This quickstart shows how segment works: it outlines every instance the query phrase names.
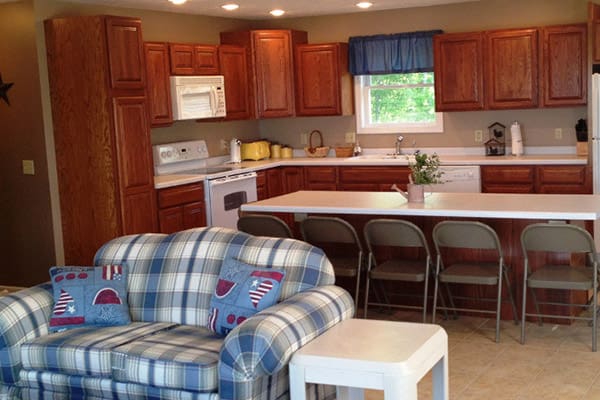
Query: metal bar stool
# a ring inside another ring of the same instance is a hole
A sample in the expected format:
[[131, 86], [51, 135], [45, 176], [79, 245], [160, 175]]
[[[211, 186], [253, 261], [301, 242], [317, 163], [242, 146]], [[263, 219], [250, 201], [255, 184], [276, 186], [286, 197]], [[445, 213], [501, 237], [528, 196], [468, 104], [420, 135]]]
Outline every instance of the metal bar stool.
[[288, 225], [278, 217], [270, 215], [254, 214], [245, 214], [240, 216], [237, 222], [237, 229], [255, 236], [262, 236], [286, 238], [293, 238], [293, 235]]

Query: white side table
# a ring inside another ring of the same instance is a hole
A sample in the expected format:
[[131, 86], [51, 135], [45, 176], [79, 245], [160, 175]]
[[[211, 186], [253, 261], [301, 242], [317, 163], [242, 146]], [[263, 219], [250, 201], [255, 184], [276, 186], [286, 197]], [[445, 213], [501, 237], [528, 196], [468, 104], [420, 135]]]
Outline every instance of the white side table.
[[364, 399], [364, 389], [384, 390], [384, 400], [417, 400], [417, 384], [430, 369], [433, 373], [433, 400], [448, 400], [448, 371], [447, 334], [440, 326], [431, 324], [411, 323], [357, 319], [348, 319], [335, 326], [303, 347], [294, 354], [289, 366], [291, 400], [306, 400], [306, 383], [337, 385], [337, 399], [360, 400]]

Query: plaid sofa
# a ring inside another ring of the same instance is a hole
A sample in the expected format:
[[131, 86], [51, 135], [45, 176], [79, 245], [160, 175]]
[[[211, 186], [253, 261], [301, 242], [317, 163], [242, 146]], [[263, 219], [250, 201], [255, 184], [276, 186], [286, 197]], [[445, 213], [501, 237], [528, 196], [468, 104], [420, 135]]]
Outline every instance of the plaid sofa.
[[[294, 351], [342, 320], [354, 316], [353, 300], [348, 293], [335, 285], [332, 265], [321, 250], [298, 240], [255, 237], [230, 229], [211, 227], [187, 230], [170, 235], [154, 234], [130, 235], [111, 240], [99, 249], [94, 260], [94, 265], [125, 264], [129, 267], [128, 300], [132, 321], [131, 325], [102, 328], [81, 328], [49, 334], [48, 324], [53, 304], [51, 284], [45, 283], [0, 298], [0, 399], [172, 399], [176, 400], [285, 399], [289, 397], [288, 363]], [[223, 338], [205, 329], [210, 301], [223, 259], [232, 256], [248, 264], [286, 269], [278, 303], [249, 318]], [[325, 398], [335, 394], [329, 387], [315, 386], [309, 392], [313, 398]]]

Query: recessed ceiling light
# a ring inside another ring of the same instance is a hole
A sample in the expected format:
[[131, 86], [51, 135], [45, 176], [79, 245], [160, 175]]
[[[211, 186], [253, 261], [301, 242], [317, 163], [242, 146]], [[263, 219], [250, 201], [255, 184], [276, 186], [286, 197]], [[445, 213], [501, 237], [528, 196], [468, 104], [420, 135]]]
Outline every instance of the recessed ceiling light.
[[176, 5], [180, 5], [185, 3], [188, 0], [167, 0], [170, 2]]
[[239, 7], [239, 5], [234, 3], [228, 3], [221, 6], [222, 8], [228, 11], [232, 11], [238, 9]]
[[357, 7], [365, 9], [370, 8], [373, 4], [370, 2], [360, 2], [356, 4]]
[[270, 11], [270, 14], [276, 17], [283, 16], [281, 15], [285, 14], [285, 11], [280, 9], [275, 9]]

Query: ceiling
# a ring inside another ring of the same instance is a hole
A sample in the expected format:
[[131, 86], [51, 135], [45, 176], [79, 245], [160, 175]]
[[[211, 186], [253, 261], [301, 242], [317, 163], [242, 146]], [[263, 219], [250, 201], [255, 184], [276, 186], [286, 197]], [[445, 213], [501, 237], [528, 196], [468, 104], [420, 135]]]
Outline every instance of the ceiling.
[[[109, 6], [172, 12], [244, 19], [261, 19], [274, 18], [267, 13], [272, 9], [277, 8], [285, 10], [286, 14], [282, 18], [300, 17], [361, 12], [366, 12], [354, 5], [360, 0], [301, 0], [188, 0], [184, 5], [175, 5], [165, 0], [65, 0], [76, 3], [98, 4]], [[415, 7], [423, 7], [435, 5], [467, 2], [480, 0], [370, 0], [374, 5], [367, 11], [373, 11]], [[232, 12], [223, 10], [220, 5], [231, 2], [239, 4], [241, 8]]]

